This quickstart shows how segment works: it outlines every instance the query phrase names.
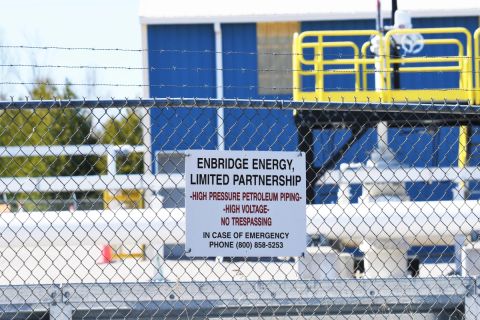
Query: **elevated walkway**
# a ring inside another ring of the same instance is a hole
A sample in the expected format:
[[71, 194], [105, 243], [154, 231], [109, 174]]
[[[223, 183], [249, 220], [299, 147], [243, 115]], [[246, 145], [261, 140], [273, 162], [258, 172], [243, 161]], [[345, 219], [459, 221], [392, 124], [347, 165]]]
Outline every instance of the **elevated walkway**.
[[[375, 30], [308, 31], [294, 35], [292, 60], [293, 66], [293, 97], [295, 101], [316, 102], [321, 106], [340, 103], [349, 106], [349, 111], [338, 107], [338, 114], [331, 118], [315, 109], [294, 111], [295, 120], [298, 130], [298, 148], [306, 153], [307, 167], [307, 198], [313, 203], [315, 195], [314, 185], [329, 169], [333, 169], [347, 152], [371, 130], [380, 124], [390, 128], [423, 128], [458, 127], [458, 140], [449, 142], [458, 144], [457, 167], [464, 168], [475, 158], [476, 146], [479, 123], [467, 115], [453, 116], [451, 108], [448, 114], [427, 115], [421, 112], [426, 104], [441, 110], [448, 106], [470, 106], [480, 104], [480, 28], [473, 35], [464, 27], [449, 28], [393, 29], [384, 34]], [[324, 130], [327, 135], [330, 129], [349, 129], [350, 137], [339, 146], [320, 167], [315, 167], [314, 136], [313, 130]], [[420, 44], [426, 50], [402, 56], [394, 48], [401, 45], [413, 47]], [[378, 109], [388, 108], [390, 112], [368, 115], [363, 111]], [[401, 89], [395, 89], [394, 74], [401, 79]], [[430, 80], [422, 82], [424, 78]]]

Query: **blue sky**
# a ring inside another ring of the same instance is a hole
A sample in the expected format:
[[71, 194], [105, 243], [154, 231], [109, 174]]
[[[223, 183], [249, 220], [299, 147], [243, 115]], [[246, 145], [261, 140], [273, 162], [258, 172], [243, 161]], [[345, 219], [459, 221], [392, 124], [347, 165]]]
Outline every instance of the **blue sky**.
[[[140, 23], [138, 17], [138, 0], [41, 0], [18, 0], [12, 1], [0, 0], [0, 45], [56, 46], [67, 47], [118, 48], [141, 49]], [[106, 66], [142, 67], [141, 52], [93, 51], [89, 50], [21, 49], [0, 48], [0, 64], [53, 65], [77, 66], [84, 65], [101, 67]], [[36, 78], [49, 78], [56, 83], [64, 83], [66, 78], [75, 83], [87, 83], [130, 84], [137, 85], [142, 84], [142, 70], [112, 70], [80, 68], [56, 68], [10, 67], [0, 67], [0, 82], [32, 82]], [[125, 87], [103, 86], [74, 86], [74, 91], [81, 96], [110, 98], [139, 97], [143, 92], [141, 87]], [[0, 94], [17, 97], [27, 95], [29, 85], [20, 85], [0, 84]]]

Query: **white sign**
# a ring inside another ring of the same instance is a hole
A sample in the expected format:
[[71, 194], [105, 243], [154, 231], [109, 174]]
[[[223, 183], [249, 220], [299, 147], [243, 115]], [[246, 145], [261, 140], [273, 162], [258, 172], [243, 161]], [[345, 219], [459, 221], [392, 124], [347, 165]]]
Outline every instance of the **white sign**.
[[301, 256], [306, 246], [306, 203], [305, 154], [296, 152], [228, 151], [190, 150], [186, 152], [185, 168], [186, 186], [185, 194], [186, 208], [186, 251], [188, 256], [204, 257], [211, 256], [248, 257]]

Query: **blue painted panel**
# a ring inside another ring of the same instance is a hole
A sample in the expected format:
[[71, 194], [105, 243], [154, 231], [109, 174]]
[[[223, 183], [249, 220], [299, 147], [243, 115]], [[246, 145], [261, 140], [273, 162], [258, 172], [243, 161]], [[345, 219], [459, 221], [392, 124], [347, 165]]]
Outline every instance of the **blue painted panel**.
[[[225, 109], [225, 115], [226, 149], [239, 150], [295, 150], [297, 143], [297, 134], [293, 119], [292, 111], [248, 110]], [[289, 99], [291, 95], [277, 96], [262, 96], [258, 95], [257, 49], [256, 24], [251, 23], [247, 24], [222, 24], [222, 30], [224, 77], [224, 94], [226, 98], [259, 98], [272, 99], [276, 98]]]
[[450, 263], [454, 262], [455, 251], [454, 246], [439, 245], [437, 246], [412, 246], [407, 254], [410, 257], [415, 257], [420, 260], [420, 263], [428, 264], [443, 263]]
[[[407, 255], [410, 258], [415, 258], [419, 259], [420, 263], [424, 264], [445, 263], [450, 263], [454, 262], [455, 251], [453, 246], [440, 245], [436, 246], [413, 246], [408, 250]], [[345, 247], [343, 252], [350, 253], [356, 258], [363, 258], [364, 254], [359, 248], [355, 247]]]
[[[151, 97], [215, 97], [215, 50], [213, 25], [153, 25], [148, 27], [148, 48], [150, 92]], [[189, 148], [202, 148], [211, 149], [216, 147], [216, 114], [214, 109], [176, 108], [166, 108], [162, 109], [153, 109], [151, 113], [153, 150], [183, 150]]]

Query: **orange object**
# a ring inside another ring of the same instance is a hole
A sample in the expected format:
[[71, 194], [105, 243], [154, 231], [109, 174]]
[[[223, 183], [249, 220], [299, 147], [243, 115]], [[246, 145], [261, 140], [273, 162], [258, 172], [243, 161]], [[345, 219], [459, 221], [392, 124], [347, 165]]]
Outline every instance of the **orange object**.
[[102, 255], [100, 260], [99, 263], [106, 264], [113, 262], [113, 251], [112, 247], [108, 244], [104, 246], [101, 252]]

